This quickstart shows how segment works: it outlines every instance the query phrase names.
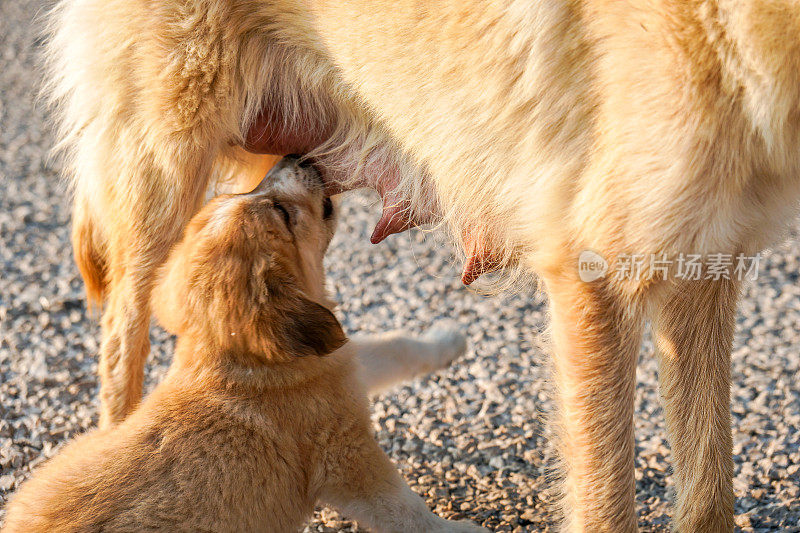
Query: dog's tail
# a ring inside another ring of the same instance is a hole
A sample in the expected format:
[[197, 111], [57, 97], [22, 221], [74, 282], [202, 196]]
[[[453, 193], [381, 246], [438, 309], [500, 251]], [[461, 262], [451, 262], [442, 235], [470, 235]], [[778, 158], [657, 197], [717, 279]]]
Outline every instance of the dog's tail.
[[72, 234], [72, 242], [74, 257], [85, 284], [87, 296], [87, 305], [90, 310], [95, 306], [100, 307], [106, 294], [107, 282], [107, 262], [104, 241], [99, 228], [92, 216], [87, 202], [77, 195], [74, 202]]

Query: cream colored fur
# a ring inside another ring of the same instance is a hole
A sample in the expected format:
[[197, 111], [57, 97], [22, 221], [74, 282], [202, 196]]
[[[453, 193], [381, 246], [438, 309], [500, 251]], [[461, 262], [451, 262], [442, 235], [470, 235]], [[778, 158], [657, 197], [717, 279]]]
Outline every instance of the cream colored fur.
[[[313, 131], [321, 120], [336, 127], [313, 151], [343, 183], [374, 183], [383, 168], [399, 169], [400, 193], [420, 216], [435, 209], [457, 240], [466, 231], [476, 231], [505, 266], [540, 275], [552, 301], [555, 359], [563, 409], [569, 528], [586, 531], [634, 530], [632, 391], [638, 343], [644, 318], [656, 317], [665, 371], [662, 378], [678, 483], [677, 530], [730, 531], [733, 526], [728, 405], [730, 338], [737, 291], [725, 284], [686, 288], [679, 280], [581, 283], [576, 268], [578, 253], [588, 248], [613, 261], [620, 254], [755, 253], [777, 238], [796, 214], [800, 192], [800, 7], [791, 0], [691, 0], [445, 1], [200, 0], [194, 1], [76, 0], [62, 2], [53, 16], [54, 37], [50, 45], [53, 99], [61, 113], [62, 137], [76, 191], [77, 254], [94, 294], [106, 296], [101, 369], [104, 425], [122, 419], [138, 403], [147, 344], [148, 299], [153, 272], [199, 204], [215, 168], [236, 169], [235, 150], [264, 103], [280, 108], [287, 127]], [[703, 419], [708, 446], [693, 446]], [[700, 382], [680, 377], [689, 370], [702, 373]]]

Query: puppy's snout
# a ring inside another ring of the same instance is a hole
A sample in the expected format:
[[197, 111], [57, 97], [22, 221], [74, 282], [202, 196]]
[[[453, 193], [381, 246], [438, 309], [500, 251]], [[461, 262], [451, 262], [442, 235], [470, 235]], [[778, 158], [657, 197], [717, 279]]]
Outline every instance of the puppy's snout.
[[300, 154], [288, 154], [281, 160], [284, 161], [291, 162], [303, 168], [309, 165], [310, 163], [306, 158], [305, 161]]
[[310, 161], [296, 154], [291, 154], [278, 161], [254, 190], [253, 193], [263, 193], [280, 191], [302, 193], [302, 192], [321, 191], [324, 184], [320, 174]]

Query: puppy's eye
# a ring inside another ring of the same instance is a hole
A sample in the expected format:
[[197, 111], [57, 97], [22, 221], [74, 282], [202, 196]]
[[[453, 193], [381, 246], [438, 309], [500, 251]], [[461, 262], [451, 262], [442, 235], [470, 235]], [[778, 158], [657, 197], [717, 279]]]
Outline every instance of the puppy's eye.
[[333, 214], [333, 204], [332, 200], [328, 197], [323, 199], [323, 219], [330, 219]]
[[288, 229], [291, 223], [291, 217], [289, 212], [282, 204], [278, 202], [273, 202], [273, 206], [282, 216]]

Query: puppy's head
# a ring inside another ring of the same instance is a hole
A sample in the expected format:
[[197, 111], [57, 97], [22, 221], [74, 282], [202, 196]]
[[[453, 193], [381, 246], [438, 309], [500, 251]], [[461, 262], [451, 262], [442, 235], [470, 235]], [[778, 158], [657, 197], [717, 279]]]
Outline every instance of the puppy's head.
[[323, 257], [335, 229], [335, 214], [331, 199], [324, 197], [321, 178], [312, 167], [300, 164], [297, 157], [287, 157], [279, 162], [256, 189], [249, 194], [220, 196], [208, 203], [191, 221], [182, 240], [175, 248], [160, 273], [153, 295], [155, 315], [167, 329], [180, 336], [187, 336], [217, 350], [246, 354], [273, 362], [286, 361], [296, 356], [328, 354], [343, 345], [346, 339], [340, 325], [330, 310], [320, 303], [325, 303]]

